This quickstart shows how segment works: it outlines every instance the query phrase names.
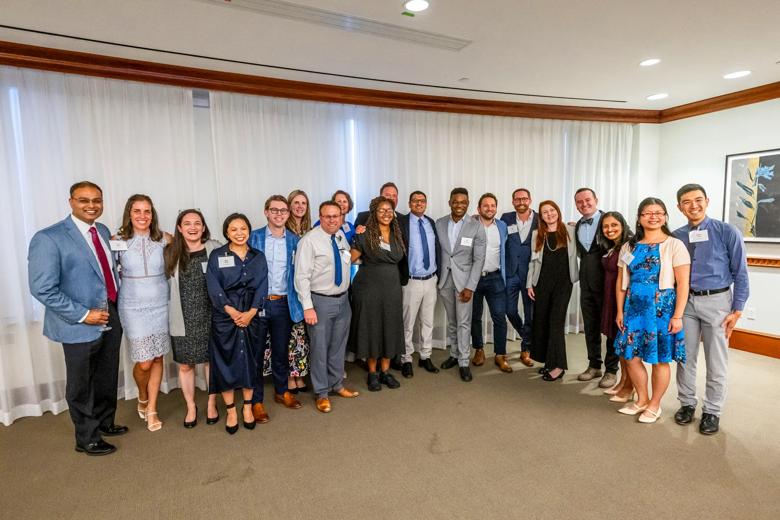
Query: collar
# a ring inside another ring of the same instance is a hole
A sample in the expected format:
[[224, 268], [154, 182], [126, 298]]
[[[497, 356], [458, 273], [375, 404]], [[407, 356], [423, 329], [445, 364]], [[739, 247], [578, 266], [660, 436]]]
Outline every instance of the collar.
[[523, 223], [530, 222], [533, 220], [535, 211], [531, 210], [530, 209], [530, 213], [528, 219], [524, 221], [520, 217], [515, 211], [515, 215], [516, 221], [518, 223]]
[[276, 239], [282, 239], [286, 238], [287, 229], [284, 226], [282, 229], [282, 234], [279, 238], [271, 233], [269, 226], [265, 226], [265, 234], [266, 238], [271, 237], [269, 238]]
[[[698, 226], [698, 230], [703, 230], [708, 228], [711, 221], [710, 217], [705, 215], [705, 217], [702, 221]], [[687, 226], [689, 231], [693, 228], [689, 222]]]
[[71, 213], [70, 217], [73, 222], [76, 226], [79, 231], [82, 235], [86, 235], [91, 227], [96, 227], [96, 222], [91, 225], [79, 219], [72, 214]]

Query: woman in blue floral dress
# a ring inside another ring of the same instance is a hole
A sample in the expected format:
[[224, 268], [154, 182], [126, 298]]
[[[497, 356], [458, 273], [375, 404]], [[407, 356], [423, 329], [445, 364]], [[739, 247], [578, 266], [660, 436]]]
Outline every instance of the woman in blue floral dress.
[[[615, 343], [616, 353], [627, 360], [630, 376], [638, 395], [637, 401], [621, 408], [619, 412], [628, 415], [640, 415], [639, 422], [654, 423], [662, 413], [660, 402], [669, 385], [671, 373], [669, 362], [685, 362], [685, 347], [682, 326], [682, 318], [688, 295], [690, 268], [690, 256], [684, 244], [672, 236], [667, 226], [667, 210], [662, 200], [648, 197], [639, 205], [635, 236], [621, 248], [617, 286], [617, 324], [620, 331]], [[647, 383], [648, 377], [643, 361], [653, 366], [651, 397], [648, 392]]]

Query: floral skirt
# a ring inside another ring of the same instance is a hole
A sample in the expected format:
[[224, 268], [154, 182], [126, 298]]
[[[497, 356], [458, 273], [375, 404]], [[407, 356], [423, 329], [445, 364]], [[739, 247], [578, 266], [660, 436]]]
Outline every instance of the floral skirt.
[[[303, 377], [308, 374], [309, 368], [308, 357], [310, 348], [308, 335], [307, 335], [304, 322], [301, 322], [293, 324], [290, 340], [288, 345], [289, 377]], [[263, 366], [263, 376], [268, 376], [272, 374], [271, 365], [271, 351], [270, 334], [266, 338]]]

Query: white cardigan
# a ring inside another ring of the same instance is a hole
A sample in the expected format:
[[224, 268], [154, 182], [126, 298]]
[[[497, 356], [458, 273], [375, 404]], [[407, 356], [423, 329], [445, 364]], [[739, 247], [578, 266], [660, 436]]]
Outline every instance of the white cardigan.
[[[675, 285], [674, 268], [683, 265], [689, 265], [691, 262], [689, 253], [684, 243], [680, 240], [670, 236], [663, 242], [659, 244], [660, 262], [659, 285], [659, 290], [672, 289]], [[631, 254], [630, 244], [627, 242], [621, 247], [618, 263], [618, 267], [622, 269], [622, 290], [626, 291], [628, 287], [630, 278], [630, 273], [627, 265], [624, 260], [626, 254]]]

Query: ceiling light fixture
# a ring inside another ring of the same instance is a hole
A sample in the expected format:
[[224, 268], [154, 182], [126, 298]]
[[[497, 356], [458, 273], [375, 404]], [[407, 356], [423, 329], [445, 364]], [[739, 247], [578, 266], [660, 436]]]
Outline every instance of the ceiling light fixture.
[[741, 70], [743, 71], [738, 71], [727, 74], [726, 74], [722, 77], [725, 79], [734, 79], [741, 78], [747, 76], [751, 74], [751, 71], [747, 70]]
[[661, 62], [662, 61], [658, 58], [649, 58], [640, 62], [639, 65], [643, 67], [647, 67], [655, 65]]
[[668, 97], [668, 93], [658, 93], [649, 96], [648, 95], [646, 99], [651, 101], [663, 99]]
[[429, 6], [429, 2], [425, 0], [409, 0], [404, 3], [405, 9], [411, 12], [420, 12], [426, 10]]

